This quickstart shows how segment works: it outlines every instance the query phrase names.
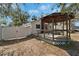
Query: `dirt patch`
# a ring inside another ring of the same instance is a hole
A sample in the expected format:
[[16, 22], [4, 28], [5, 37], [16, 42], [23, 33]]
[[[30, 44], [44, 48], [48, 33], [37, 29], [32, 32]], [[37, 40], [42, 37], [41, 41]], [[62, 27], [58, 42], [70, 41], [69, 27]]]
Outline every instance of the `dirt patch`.
[[60, 48], [53, 45], [51, 45], [42, 41], [37, 40], [36, 38], [33, 38], [29, 40], [25, 39], [27, 40], [19, 43], [17, 43], [3, 46], [0, 46], [0, 55], [7, 55], [20, 56], [46, 56], [44, 55], [49, 56], [55, 56], [53, 55], [58, 56], [62, 56], [60, 55], [64, 56], [68, 56], [69, 54], [64, 50]]
[[71, 35], [71, 39], [75, 41], [79, 41], [79, 32], [75, 33], [72, 33]]
[[38, 40], [35, 38], [31, 37], [18, 40], [17, 39], [15, 40], [8, 41], [0, 42], [0, 55], [3, 56], [7, 56], [5, 55], [10, 56], [70, 56], [70, 55], [74, 56], [78, 56], [79, 54], [79, 46], [78, 48], [79, 44], [79, 33], [75, 33], [71, 34], [71, 37], [74, 42], [74, 45], [75, 46], [71, 45], [73, 47], [68, 47], [64, 48], [66, 47], [61, 47], [52, 45], [40, 40]]

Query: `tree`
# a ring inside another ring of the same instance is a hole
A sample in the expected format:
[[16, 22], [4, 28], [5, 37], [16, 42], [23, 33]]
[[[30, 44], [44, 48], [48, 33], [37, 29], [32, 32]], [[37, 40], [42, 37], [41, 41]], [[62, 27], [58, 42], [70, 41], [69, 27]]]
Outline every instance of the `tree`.
[[[26, 23], [28, 18], [29, 18], [29, 14], [26, 12], [22, 11], [19, 5], [20, 4], [15, 3], [17, 4], [13, 4], [5, 3], [4, 4], [0, 4], [0, 13], [1, 17], [6, 17], [7, 19], [7, 16], [11, 18], [12, 19], [15, 26], [19, 26], [23, 24], [24, 23]], [[11, 5], [15, 5], [16, 8], [15, 8]]]
[[14, 12], [12, 17], [13, 23], [15, 26], [19, 26], [23, 24], [28, 22], [27, 18], [28, 19], [29, 18], [29, 14], [26, 12], [24, 12], [20, 10], [18, 12], [18, 10]]
[[57, 4], [58, 8], [62, 9], [59, 11], [62, 13], [69, 13], [73, 12], [74, 14], [78, 14], [77, 13], [79, 10], [79, 4], [77, 3], [61, 3]]
[[37, 20], [37, 16], [32, 16], [32, 20]]
[[[68, 14], [72, 13], [76, 16], [74, 17], [77, 18], [79, 18], [79, 3], [60, 3], [55, 5], [59, 6], [57, 7], [61, 9], [60, 12], [63, 13], [68, 13]], [[74, 20], [73, 18], [72, 23]], [[79, 20], [79, 19], [76, 19], [78, 20]]]

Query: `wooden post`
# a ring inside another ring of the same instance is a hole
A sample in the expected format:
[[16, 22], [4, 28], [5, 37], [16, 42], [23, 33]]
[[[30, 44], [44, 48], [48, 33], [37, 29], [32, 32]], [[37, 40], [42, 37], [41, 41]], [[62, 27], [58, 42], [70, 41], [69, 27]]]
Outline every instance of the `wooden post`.
[[54, 42], [54, 20], [52, 20], [52, 39]]
[[48, 25], [48, 36], [50, 34], [49, 31], [49, 22]]
[[63, 37], [64, 35], [64, 20], [63, 22]]
[[55, 23], [55, 34], [56, 32], [56, 21]]
[[56, 29], [56, 21], [55, 23], [55, 31]]
[[68, 21], [66, 19], [66, 36], [68, 40]]
[[71, 29], [70, 26], [71, 28], [70, 24], [71, 26], [70, 21], [69, 19], [69, 38], [71, 38], [70, 35], [70, 31]]
[[43, 29], [44, 35], [44, 39], [45, 37], [45, 23], [43, 24], [44, 26], [44, 31]]

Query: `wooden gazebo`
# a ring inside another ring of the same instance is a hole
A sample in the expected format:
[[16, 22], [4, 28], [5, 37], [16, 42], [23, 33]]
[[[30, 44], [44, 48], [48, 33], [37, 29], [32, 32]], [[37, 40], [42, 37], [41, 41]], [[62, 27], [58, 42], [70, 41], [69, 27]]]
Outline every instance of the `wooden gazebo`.
[[[45, 33], [48, 31], [48, 32], [50, 31], [45, 29], [45, 23], [49, 23], [47, 24], [51, 23], [52, 25], [52, 31], [51, 29], [52, 37], [52, 41], [55, 41], [56, 38], [54, 37], [55, 33], [53, 32], [59, 31], [63, 33], [62, 36], [63, 38], [65, 35], [65, 39], [70, 39], [71, 38], [70, 35], [70, 25], [71, 19], [74, 19], [74, 14], [73, 13], [67, 14], [69, 13], [53, 13], [51, 14], [41, 18], [41, 32], [44, 33], [44, 39], [45, 37]], [[56, 25], [57, 27], [56, 23], [62, 23], [63, 25], [62, 29], [56, 29]], [[55, 28], [54, 29], [54, 27], [55, 27]], [[64, 34], [64, 32], [65, 32], [65, 33]]]

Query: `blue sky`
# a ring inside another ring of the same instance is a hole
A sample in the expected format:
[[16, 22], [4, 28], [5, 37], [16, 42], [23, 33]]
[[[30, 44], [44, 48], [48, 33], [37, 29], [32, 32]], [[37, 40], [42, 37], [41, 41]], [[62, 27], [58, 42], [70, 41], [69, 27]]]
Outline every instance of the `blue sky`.
[[[24, 4], [19, 4], [21, 9], [24, 11], [28, 12], [30, 16], [29, 21], [31, 21], [32, 16], [38, 16], [36, 17], [40, 18], [41, 14], [46, 15], [56, 12], [57, 12], [57, 9], [59, 12], [60, 8], [59, 9], [55, 3], [26, 3]], [[10, 23], [12, 21], [9, 19], [7, 19], [7, 23]], [[16, 7], [14, 6], [13, 6], [14, 8]], [[53, 10], [52, 11], [52, 9], [53, 9]]]
[[[28, 3], [24, 5], [22, 4], [20, 4], [20, 6], [23, 11], [27, 11], [31, 16], [33, 15], [40, 16], [41, 13], [48, 14], [52, 13], [53, 12], [57, 12], [55, 11], [59, 8], [56, 8], [56, 4], [48, 3], [41, 3], [39, 4], [35, 3], [37, 4], [33, 3]], [[51, 8], [54, 8], [54, 10], [51, 10]]]
[[[36, 15], [34, 16], [40, 17], [42, 13], [44, 15], [50, 14], [57, 11], [58, 10], [60, 9], [55, 5], [57, 4], [49, 3], [39, 3], [41, 4], [37, 3], [28, 3], [26, 4], [22, 5], [24, 4], [20, 4], [20, 8], [24, 11], [27, 11], [29, 14], [31, 16]], [[54, 8], [53, 10], [51, 9]]]
[[[20, 4], [20, 7], [23, 11], [27, 11], [28, 12], [30, 16], [29, 20], [31, 20], [31, 17], [34, 15], [38, 17], [40, 17], [42, 15], [40, 14], [47, 15], [58, 11], [59, 13], [60, 9], [61, 8], [57, 7], [57, 4], [53, 3], [28, 3], [26, 4]], [[76, 22], [75, 25], [78, 26], [79, 26], [79, 22]]]

